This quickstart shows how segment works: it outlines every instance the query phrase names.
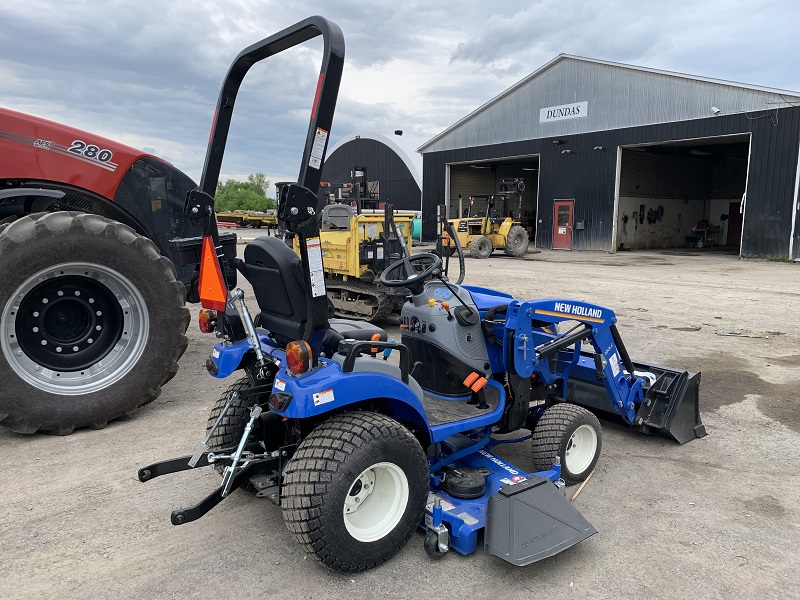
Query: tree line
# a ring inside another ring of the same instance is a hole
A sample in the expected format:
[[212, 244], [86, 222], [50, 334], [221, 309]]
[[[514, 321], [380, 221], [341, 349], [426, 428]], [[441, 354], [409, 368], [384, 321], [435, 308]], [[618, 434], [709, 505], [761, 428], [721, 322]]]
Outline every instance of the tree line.
[[236, 210], [259, 211], [276, 208], [277, 204], [275, 198], [269, 196], [271, 183], [262, 172], [248, 175], [247, 181], [228, 179], [224, 183], [218, 182], [215, 198], [215, 207], [217, 211], [232, 211]]

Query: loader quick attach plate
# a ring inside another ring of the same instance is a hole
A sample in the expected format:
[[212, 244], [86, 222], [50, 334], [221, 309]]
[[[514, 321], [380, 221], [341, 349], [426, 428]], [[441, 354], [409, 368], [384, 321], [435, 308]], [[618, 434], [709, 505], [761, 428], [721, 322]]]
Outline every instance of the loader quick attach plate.
[[485, 533], [485, 548], [489, 553], [499, 557], [516, 566], [524, 566], [554, 555], [586, 539], [596, 533], [595, 529], [566, 498], [560, 490], [547, 478], [531, 474], [527, 480], [513, 485], [506, 485], [490, 498]]

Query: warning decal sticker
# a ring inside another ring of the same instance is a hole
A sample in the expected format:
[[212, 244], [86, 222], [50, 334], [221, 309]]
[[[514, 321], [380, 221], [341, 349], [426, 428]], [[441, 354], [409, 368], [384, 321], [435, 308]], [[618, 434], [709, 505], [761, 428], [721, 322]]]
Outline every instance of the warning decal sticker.
[[327, 390], [313, 394], [313, 401], [315, 406], [317, 406], [334, 401], [334, 393], [332, 389]]
[[308, 256], [310, 276], [313, 297], [326, 296], [326, 291], [324, 279], [323, 264], [321, 246], [319, 238], [309, 238], [306, 243], [308, 252]]
[[327, 131], [321, 128], [317, 128], [313, 144], [309, 161], [309, 166], [316, 169], [320, 169], [322, 165], [322, 159], [325, 148], [328, 135]]

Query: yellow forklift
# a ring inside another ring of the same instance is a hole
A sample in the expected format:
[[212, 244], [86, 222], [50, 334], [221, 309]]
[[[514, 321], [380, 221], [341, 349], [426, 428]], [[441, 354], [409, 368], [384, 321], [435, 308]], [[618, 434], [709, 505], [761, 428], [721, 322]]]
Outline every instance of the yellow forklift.
[[[472, 196], [465, 217], [449, 220], [458, 237], [461, 246], [468, 249], [472, 257], [479, 258], [488, 258], [495, 249], [503, 249], [506, 255], [520, 257], [526, 254], [529, 242], [528, 233], [521, 223], [522, 196], [525, 186], [523, 178], [501, 179], [499, 193]], [[451, 255], [455, 252], [455, 245], [452, 240], [446, 239], [445, 246]], [[509, 206], [512, 197], [514, 201], [513, 211]], [[485, 208], [476, 206], [476, 200], [481, 205], [485, 203]]]

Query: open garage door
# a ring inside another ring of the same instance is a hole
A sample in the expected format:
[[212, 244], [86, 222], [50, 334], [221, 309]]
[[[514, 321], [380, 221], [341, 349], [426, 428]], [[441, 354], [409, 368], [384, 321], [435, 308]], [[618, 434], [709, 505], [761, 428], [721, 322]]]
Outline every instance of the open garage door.
[[[449, 188], [447, 196], [450, 202], [450, 211], [449, 218], [456, 218], [460, 215], [466, 216], [471, 196], [489, 195], [500, 191], [500, 183], [501, 179], [522, 178], [525, 184], [522, 201], [522, 225], [528, 230], [531, 241], [535, 234], [538, 196], [539, 162], [538, 154], [531, 156], [500, 159], [488, 162], [476, 162], [447, 165], [449, 173]], [[477, 200], [473, 211], [486, 211], [487, 207], [479, 205], [486, 200]]]
[[749, 161], [750, 135], [737, 135], [622, 148], [615, 246], [620, 250], [652, 248], [686, 248], [720, 249], [740, 254], [742, 225], [745, 215], [745, 198]]

